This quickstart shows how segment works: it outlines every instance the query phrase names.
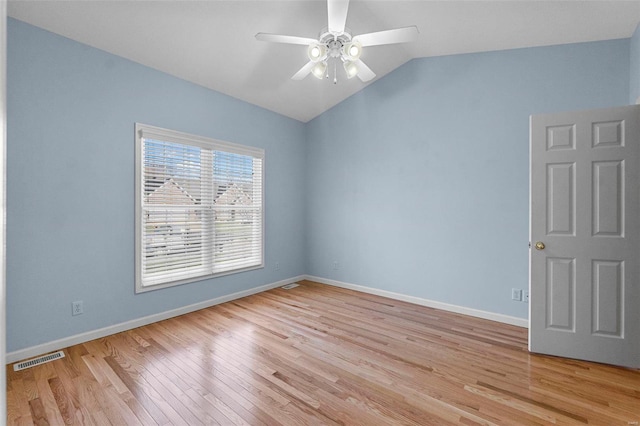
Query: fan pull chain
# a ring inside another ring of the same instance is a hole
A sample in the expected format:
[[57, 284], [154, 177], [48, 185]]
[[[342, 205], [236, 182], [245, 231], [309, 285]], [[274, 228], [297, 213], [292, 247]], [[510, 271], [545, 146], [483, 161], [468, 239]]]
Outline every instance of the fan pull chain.
[[334, 78], [333, 83], [336, 84], [337, 84], [337, 67], [336, 62], [338, 61], [334, 60]]

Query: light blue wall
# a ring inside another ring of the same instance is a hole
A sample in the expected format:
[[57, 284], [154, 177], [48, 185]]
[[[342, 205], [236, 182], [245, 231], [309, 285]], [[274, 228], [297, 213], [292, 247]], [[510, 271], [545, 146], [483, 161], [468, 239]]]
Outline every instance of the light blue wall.
[[635, 31], [630, 40], [630, 71], [629, 104], [636, 104], [636, 100], [640, 97], [640, 24], [636, 27]]
[[[415, 59], [307, 124], [307, 260], [308, 274], [526, 319], [527, 304], [510, 300], [512, 287], [525, 289], [528, 285], [529, 114], [626, 105], [629, 94], [629, 39], [611, 41], [419, 59]], [[338, 271], [333, 269], [333, 261], [339, 261]]]
[[[8, 77], [7, 348], [9, 352], [299, 275], [304, 273], [304, 205], [301, 201], [304, 189], [304, 124], [14, 20], [8, 19]], [[135, 121], [263, 148], [266, 152], [266, 268], [249, 272], [138, 295], [134, 293], [134, 126]], [[84, 300], [85, 315], [71, 317], [71, 303], [75, 300]], [[281, 263], [278, 272], [274, 267], [275, 262]]]
[[[386, 290], [525, 318], [527, 305], [510, 301], [510, 287], [527, 287], [528, 197], [528, 116], [532, 113], [622, 105], [632, 96], [634, 80], [629, 71], [630, 54], [640, 56], [637, 30], [634, 39], [413, 60], [306, 125], [11, 19], [8, 24], [8, 85], [7, 348], [9, 352], [306, 273]], [[266, 152], [266, 268], [139, 295], [134, 295], [134, 263], [133, 126], [135, 121], [264, 148]], [[86, 314], [72, 318], [70, 301], [84, 300]]]

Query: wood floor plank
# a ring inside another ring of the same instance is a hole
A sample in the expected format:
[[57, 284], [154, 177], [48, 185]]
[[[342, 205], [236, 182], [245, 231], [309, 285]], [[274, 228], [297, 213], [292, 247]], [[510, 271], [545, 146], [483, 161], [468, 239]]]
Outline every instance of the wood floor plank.
[[65, 425], [71, 425], [76, 424], [76, 416], [75, 414], [76, 410], [67, 391], [65, 389], [61, 381], [57, 376], [48, 380], [52, 392], [57, 406]]
[[302, 425], [568, 425], [585, 424], [626, 426], [640, 421], [640, 371], [528, 353], [526, 329], [306, 281], [292, 290], [276, 289], [65, 349], [65, 358], [18, 372], [7, 367], [7, 424], [12, 425], [32, 424], [133, 425]]
[[28, 403], [29, 399], [28, 395], [25, 390], [23, 380], [20, 376], [19, 378], [15, 378], [12, 382], [13, 407], [12, 411], [14, 416], [16, 416], [16, 419], [21, 418], [30, 418], [31, 414], [30, 412], [30, 408]]
[[50, 425], [47, 414], [43, 405], [40, 398], [36, 398], [29, 401], [31, 412], [31, 416], [35, 425], [39, 426]]
[[78, 414], [83, 424], [111, 424], [108, 420], [104, 421], [106, 417], [104, 414], [103, 409], [96, 396], [102, 392], [97, 383], [92, 377], [82, 375], [72, 379], [72, 386], [75, 392], [77, 392], [77, 399], [78, 403], [77, 407], [81, 414]]
[[15, 393], [13, 389], [7, 389], [6, 394], [7, 420], [8, 423], [15, 423], [22, 415], [20, 407], [18, 406], [19, 404], [15, 396]]

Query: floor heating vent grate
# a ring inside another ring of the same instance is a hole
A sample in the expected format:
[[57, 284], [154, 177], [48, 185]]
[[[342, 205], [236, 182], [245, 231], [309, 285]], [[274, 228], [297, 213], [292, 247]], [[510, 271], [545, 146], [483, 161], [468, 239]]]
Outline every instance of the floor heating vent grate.
[[283, 289], [288, 290], [299, 286], [299, 284], [295, 283], [290, 283], [292, 284], [288, 284], [281, 287]]
[[25, 361], [14, 364], [14, 371], [19, 371], [38, 365], [59, 359], [64, 358], [64, 351], [60, 351], [45, 355]]

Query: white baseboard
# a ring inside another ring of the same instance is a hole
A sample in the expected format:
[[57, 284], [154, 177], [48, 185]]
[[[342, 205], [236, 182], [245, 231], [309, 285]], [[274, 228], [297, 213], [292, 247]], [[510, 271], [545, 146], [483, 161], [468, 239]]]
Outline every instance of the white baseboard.
[[175, 309], [155, 314], [75, 335], [12, 352], [6, 354], [6, 363], [10, 364], [19, 361], [62, 349], [78, 344], [174, 317], [265, 291], [302, 280], [309, 280], [324, 284], [353, 290], [443, 310], [528, 328], [528, 320], [521, 318], [445, 303], [349, 283], [308, 275], [302, 275], [269, 284], [223, 296]]
[[237, 299], [248, 296], [302, 280], [306, 276], [299, 276], [227, 295], [171, 310], [151, 315], [79, 334], [12, 352], [6, 354], [6, 363], [10, 364], [18, 361], [37, 356], [78, 344], [153, 323]]
[[426, 299], [378, 289], [365, 286], [347, 283], [315, 276], [306, 275], [304, 279], [329, 285], [376, 295], [420, 305], [452, 312], [508, 324], [526, 328], [530, 325], [528, 319], [521, 318], [455, 305]]

